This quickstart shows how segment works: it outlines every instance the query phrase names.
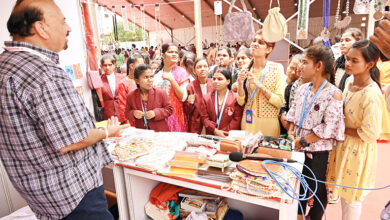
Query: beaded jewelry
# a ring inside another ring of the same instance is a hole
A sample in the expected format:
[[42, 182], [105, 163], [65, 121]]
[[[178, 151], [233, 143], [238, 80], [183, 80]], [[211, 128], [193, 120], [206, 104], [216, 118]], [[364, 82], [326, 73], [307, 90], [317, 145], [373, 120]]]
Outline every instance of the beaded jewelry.
[[307, 39], [307, 20], [308, 8], [309, 0], [299, 0], [299, 7], [298, 26], [298, 39]]
[[341, 0], [338, 0], [338, 3], [335, 20], [335, 28], [340, 29], [342, 29], [348, 26], [350, 23], [352, 19], [351, 18], [349, 15], [349, 0], [347, 0], [346, 5], [346, 16], [342, 19], [344, 20], [340, 20], [340, 4]]
[[324, 29], [322, 31], [320, 35], [322, 39], [323, 45], [330, 47], [330, 43], [329, 41], [330, 35], [329, 26], [330, 14], [330, 10], [331, 0], [323, 0], [323, 25]]

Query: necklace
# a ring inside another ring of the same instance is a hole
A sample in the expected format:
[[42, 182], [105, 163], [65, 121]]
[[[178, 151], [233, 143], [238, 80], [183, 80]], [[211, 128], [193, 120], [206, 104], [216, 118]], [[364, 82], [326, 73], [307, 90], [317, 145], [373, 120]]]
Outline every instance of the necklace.
[[348, 98], [349, 93], [349, 91], [350, 93], [349, 88], [347, 88], [347, 92], [345, 98], [344, 104], [343, 107], [345, 111], [345, 106], [347, 106], [355, 94], [357, 92], [353, 92], [351, 96]]
[[330, 47], [331, 46], [329, 41], [330, 35], [329, 29], [330, 11], [331, 0], [323, 0], [323, 26], [324, 28], [322, 32], [321, 31], [322, 42], [323, 40], [323, 45]]
[[340, 4], [341, 0], [338, 0], [338, 4], [336, 12], [335, 22], [334, 27], [338, 29], [342, 29], [346, 27], [350, 24], [351, 20], [351, 17], [349, 15], [349, 0], [346, 1], [346, 15], [341, 21], [340, 18]]
[[307, 39], [307, 20], [308, 8], [309, 0], [299, 0], [299, 5], [298, 24], [298, 39]]
[[351, 87], [352, 86], [358, 90], [356, 91], [359, 91], [364, 88], [368, 85], [367, 83], [371, 77], [369, 76], [360, 84], [362, 85], [358, 85], [351, 83]]

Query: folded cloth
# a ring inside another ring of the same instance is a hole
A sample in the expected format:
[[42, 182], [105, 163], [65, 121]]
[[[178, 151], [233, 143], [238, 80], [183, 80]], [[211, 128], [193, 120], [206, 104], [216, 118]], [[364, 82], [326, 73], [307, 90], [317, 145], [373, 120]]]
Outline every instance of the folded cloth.
[[9, 215], [2, 218], [0, 218], [0, 220], [38, 220], [35, 215], [32, 211], [29, 206], [24, 206], [26, 207], [21, 208], [14, 212]]

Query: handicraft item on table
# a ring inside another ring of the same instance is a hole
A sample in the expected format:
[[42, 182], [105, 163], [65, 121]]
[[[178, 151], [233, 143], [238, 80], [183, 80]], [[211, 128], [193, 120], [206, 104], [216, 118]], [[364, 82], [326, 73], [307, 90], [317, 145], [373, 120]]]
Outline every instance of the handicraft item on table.
[[270, 42], [276, 42], [281, 40], [286, 36], [288, 28], [287, 29], [287, 24], [286, 20], [282, 14], [280, 12], [280, 5], [279, 0], [278, 1], [278, 7], [275, 7], [271, 9], [272, 5], [272, 0], [270, 2], [270, 8], [268, 12], [268, 14], [264, 21], [264, 24], [262, 30], [262, 34], [265, 41]]
[[260, 153], [267, 154], [273, 157], [278, 158], [282, 158], [291, 159], [291, 154], [292, 154], [291, 150], [294, 148], [293, 143], [293, 142], [288, 139], [282, 138], [275, 138], [266, 136], [262, 136], [258, 144], [258, 146], [254, 151], [254, 153]]
[[224, 169], [229, 166], [232, 162], [229, 159], [229, 155], [225, 154], [217, 154], [210, 156], [207, 160], [207, 164], [211, 167], [221, 168], [222, 170], [223, 173], [224, 171]]
[[297, 27], [297, 34], [296, 38], [299, 40], [306, 39], [308, 38], [308, 28], [309, 14], [310, 0], [299, 0], [298, 10]]
[[229, 10], [226, 16], [225, 15], [224, 27], [223, 40], [226, 42], [238, 42], [251, 41], [254, 39], [255, 33], [254, 27], [251, 14], [247, 9], [245, 4], [243, 0], [240, 1], [243, 7], [243, 12], [232, 12], [232, 9], [236, 0], [232, 0]]
[[[252, 160], [244, 160], [239, 162], [236, 166], [237, 170], [230, 175], [232, 182], [228, 189], [231, 189], [237, 192], [251, 195], [263, 198], [281, 198], [284, 193], [274, 180], [269, 176], [267, 172], [262, 165], [262, 161]], [[277, 177], [278, 181], [283, 182], [287, 181], [288, 184], [292, 186], [296, 180], [294, 175], [279, 165], [275, 164], [267, 164], [267, 169], [274, 173], [277, 173]], [[253, 156], [272, 158], [270, 155], [264, 154], [254, 154], [250, 156]]]
[[118, 158], [121, 161], [128, 161], [136, 158], [140, 156], [148, 154], [153, 143], [145, 140], [130, 140], [129, 142], [117, 144], [113, 152]]

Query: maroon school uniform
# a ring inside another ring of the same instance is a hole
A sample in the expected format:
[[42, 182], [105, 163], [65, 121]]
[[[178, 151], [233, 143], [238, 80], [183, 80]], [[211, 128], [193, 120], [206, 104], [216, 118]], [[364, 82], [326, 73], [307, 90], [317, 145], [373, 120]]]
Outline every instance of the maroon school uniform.
[[[203, 95], [201, 90], [200, 83], [198, 79], [196, 79], [190, 83], [187, 87], [187, 91], [188, 95], [196, 94], [195, 95], [195, 100], [194, 104], [190, 104], [188, 101], [184, 102], [183, 108], [188, 118], [189, 132], [201, 134], [203, 128], [203, 124], [201, 118], [201, 113], [200, 113], [202, 106]], [[208, 78], [206, 84], [207, 82], [207, 93], [209, 93], [214, 90], [213, 89], [212, 84], [212, 79]]]
[[[242, 117], [242, 113], [243, 111], [241, 106], [239, 106], [236, 100], [236, 96], [233, 91], [229, 90], [228, 98], [227, 98], [225, 106], [221, 120], [220, 125], [218, 129], [225, 131], [236, 130], [240, 130], [240, 126]], [[201, 115], [202, 120], [204, 125], [206, 129], [207, 134], [214, 134], [214, 129], [218, 127], [216, 121], [217, 121], [215, 109], [215, 91], [208, 94], [203, 98], [203, 105]], [[220, 111], [220, 108], [217, 110]]]
[[112, 92], [106, 75], [105, 74], [101, 76], [101, 77], [103, 84], [102, 90], [102, 94], [104, 105], [104, 120], [108, 119], [112, 116], [119, 116], [119, 108], [118, 91], [119, 85], [122, 80], [125, 76], [121, 74], [117, 73], [113, 73], [111, 74], [115, 74], [115, 94], [114, 96]]
[[[153, 130], [157, 132], [170, 131], [166, 120], [172, 113], [173, 109], [171, 105], [167, 93], [163, 90], [158, 88], [154, 88], [149, 90], [148, 99], [144, 104], [145, 112], [152, 110], [155, 112], [155, 117], [151, 119], [147, 120], [148, 124], [150, 130]], [[125, 114], [126, 118], [130, 121], [135, 121], [135, 127], [138, 128], [145, 129], [147, 128], [144, 121], [144, 118], [138, 119], [134, 118], [134, 110], [138, 110], [142, 111], [141, 96], [139, 87], [137, 89], [129, 93], [127, 97]]]

